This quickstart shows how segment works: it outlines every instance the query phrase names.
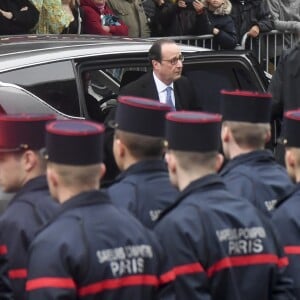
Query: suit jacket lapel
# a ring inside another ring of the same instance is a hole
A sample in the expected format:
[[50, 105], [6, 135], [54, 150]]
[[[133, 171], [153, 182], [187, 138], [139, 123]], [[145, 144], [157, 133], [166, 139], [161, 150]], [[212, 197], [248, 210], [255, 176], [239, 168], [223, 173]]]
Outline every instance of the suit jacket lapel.
[[178, 82], [174, 82], [174, 92], [175, 102], [175, 106], [176, 110], [181, 110], [183, 109], [181, 104], [180, 89], [178, 88], [178, 84], [175, 84]]
[[149, 73], [149, 77], [145, 77], [146, 81], [144, 83], [145, 95], [149, 95], [150, 96], [146, 96], [151, 99], [158, 100], [159, 102], [159, 97], [157, 89], [155, 83], [154, 78], [152, 73]]

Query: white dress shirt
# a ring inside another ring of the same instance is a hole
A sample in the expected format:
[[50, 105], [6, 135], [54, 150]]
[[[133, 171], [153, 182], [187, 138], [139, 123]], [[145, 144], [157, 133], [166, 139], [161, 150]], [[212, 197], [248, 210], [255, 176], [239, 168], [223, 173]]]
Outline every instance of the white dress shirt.
[[175, 107], [175, 101], [174, 90], [174, 86], [173, 81], [170, 85], [167, 85], [160, 80], [155, 74], [153, 71], [153, 75], [155, 83], [159, 97], [160, 104], [161, 103], [162, 103], [166, 104], [166, 100], [167, 94], [166, 88], [169, 86], [172, 88], [172, 92], [171, 94], [173, 106]]

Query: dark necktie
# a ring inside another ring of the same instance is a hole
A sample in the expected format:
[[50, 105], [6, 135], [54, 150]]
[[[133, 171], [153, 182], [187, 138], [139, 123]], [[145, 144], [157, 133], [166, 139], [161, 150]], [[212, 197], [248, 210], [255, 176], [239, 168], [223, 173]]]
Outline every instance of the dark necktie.
[[172, 99], [172, 87], [168, 86], [166, 89], [166, 105], [167, 103], [170, 107], [171, 105], [172, 110], [176, 110], [175, 109]]

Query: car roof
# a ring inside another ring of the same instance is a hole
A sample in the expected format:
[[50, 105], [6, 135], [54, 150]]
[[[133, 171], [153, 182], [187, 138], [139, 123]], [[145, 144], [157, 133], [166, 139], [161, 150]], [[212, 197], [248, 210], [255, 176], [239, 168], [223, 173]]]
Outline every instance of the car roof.
[[[154, 40], [113, 37], [108, 37], [96, 35], [19, 35], [17, 36], [4, 36], [0, 37], [0, 71], [22, 66], [23, 67], [30, 65], [73, 58], [74, 59], [82, 57], [89, 57], [100, 55], [108, 55], [114, 53], [121, 54], [132, 53], [147, 52]], [[208, 49], [193, 46], [181, 45], [182, 51], [196, 53], [194, 52], [208, 51]]]

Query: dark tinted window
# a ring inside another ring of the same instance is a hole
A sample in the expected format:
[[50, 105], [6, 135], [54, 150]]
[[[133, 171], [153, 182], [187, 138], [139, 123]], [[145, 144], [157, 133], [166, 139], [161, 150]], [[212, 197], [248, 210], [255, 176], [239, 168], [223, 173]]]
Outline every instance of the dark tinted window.
[[73, 116], [80, 116], [79, 102], [74, 73], [71, 62], [67, 61], [63, 62], [52, 63], [15, 70], [0, 74], [0, 81], [14, 83], [23, 87], [39, 97], [52, 106], [63, 113]]
[[262, 89], [258, 86], [258, 82], [241, 64], [230, 62], [231, 63], [215, 62], [217, 63], [199, 64], [190, 68], [185, 68], [185, 71], [184, 75], [190, 79], [196, 91], [197, 97], [202, 105], [203, 110], [210, 112], [220, 112], [220, 90], [225, 89], [233, 90], [237, 89], [250, 90], [258, 90]]
[[0, 84], [0, 113], [8, 113], [12, 114], [19, 113], [47, 113], [56, 114], [55, 110], [54, 110], [46, 104], [40, 101], [36, 98], [30, 94], [23, 91], [19, 88], [14, 87]]
[[95, 68], [91, 69], [82, 65], [81, 72], [82, 85], [84, 92], [86, 107], [89, 118], [96, 121], [104, 122], [108, 113], [111, 108], [115, 107], [118, 94], [119, 88], [125, 84], [124, 78], [126, 77], [127, 84], [131, 80], [137, 79], [137, 75], [132, 76], [131, 73], [134, 74], [138, 73], [140, 75], [146, 73], [147, 67], [126, 67], [100, 68]]

